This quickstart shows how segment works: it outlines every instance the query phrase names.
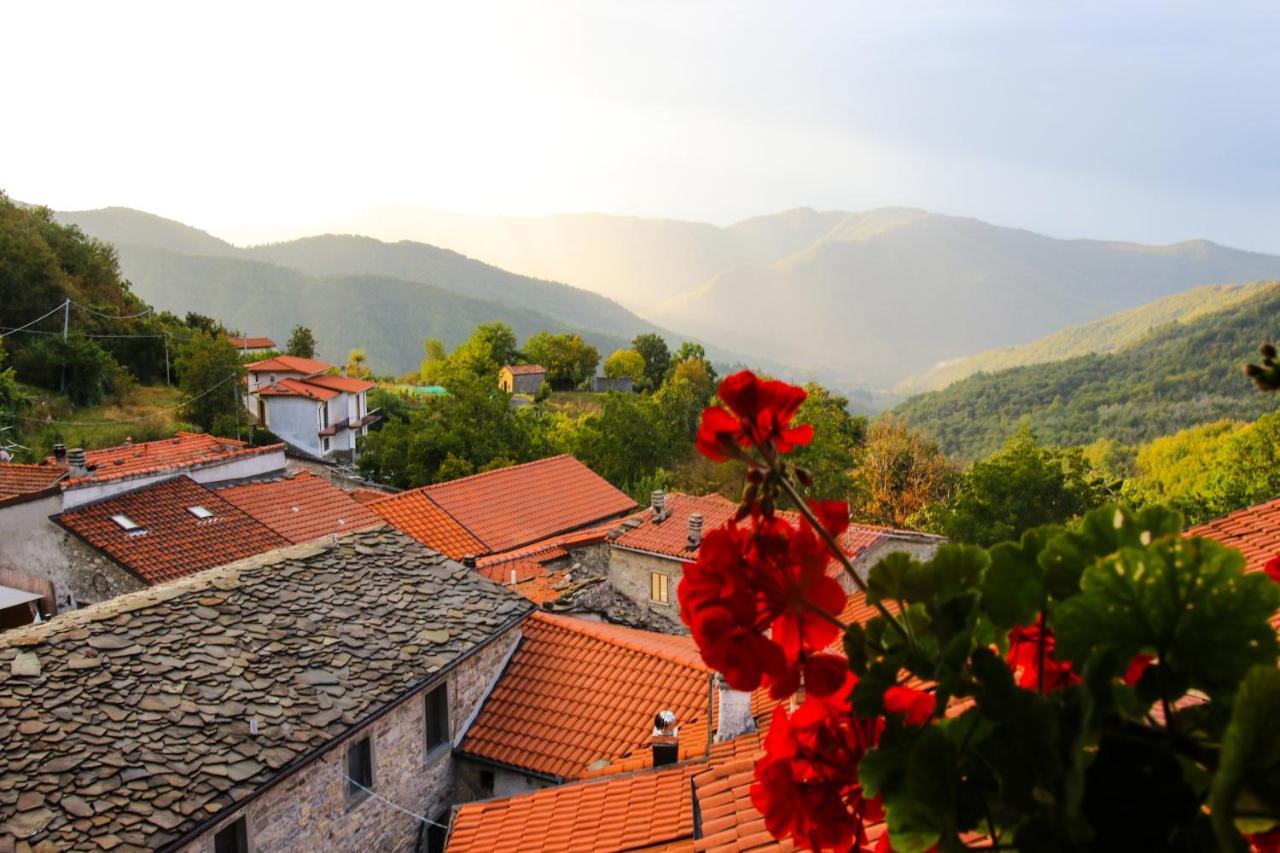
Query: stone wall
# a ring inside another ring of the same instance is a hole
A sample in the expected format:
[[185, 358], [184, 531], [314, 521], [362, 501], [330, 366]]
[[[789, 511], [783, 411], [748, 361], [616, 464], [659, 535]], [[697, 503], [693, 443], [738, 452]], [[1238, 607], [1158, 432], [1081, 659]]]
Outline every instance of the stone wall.
[[[419, 690], [368, 726], [350, 733], [346, 739], [314, 761], [277, 783], [239, 812], [231, 814], [182, 849], [185, 853], [212, 853], [215, 832], [244, 814], [252, 851], [270, 851], [413, 851], [418, 840], [420, 823], [378, 797], [416, 814], [445, 823], [451, 805], [458, 800], [457, 764], [448, 745], [426, 753], [425, 696], [438, 682]], [[449, 697], [451, 742], [455, 745], [501, 672], [521, 635], [518, 626], [471, 656], [446, 675]], [[371, 736], [375, 796], [348, 797], [345, 776], [347, 746], [366, 736]]]
[[0, 506], [0, 567], [52, 581], [58, 612], [144, 588], [146, 584], [76, 536], [50, 520], [50, 516], [62, 511], [62, 499], [59, 494]]
[[[456, 800], [458, 804], [484, 799], [506, 797], [522, 794], [548, 787], [555, 783], [541, 778], [514, 770], [459, 756], [457, 760], [457, 779]], [[482, 777], [485, 773], [492, 774], [492, 787], [487, 787]]]

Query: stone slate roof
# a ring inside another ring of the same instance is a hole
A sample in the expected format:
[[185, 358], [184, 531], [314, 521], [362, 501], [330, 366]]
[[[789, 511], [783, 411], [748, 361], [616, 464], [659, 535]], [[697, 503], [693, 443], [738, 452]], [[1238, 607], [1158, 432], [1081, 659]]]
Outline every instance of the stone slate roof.
[[[0, 767], [0, 842], [15, 836], [36, 847], [45, 840], [58, 849], [150, 849], [175, 841], [302, 763], [304, 759], [505, 632], [533, 608], [527, 601], [387, 527], [340, 537], [334, 543], [291, 546], [0, 634], [0, 740], [5, 758]], [[249, 717], [258, 719], [259, 735], [249, 736]]]

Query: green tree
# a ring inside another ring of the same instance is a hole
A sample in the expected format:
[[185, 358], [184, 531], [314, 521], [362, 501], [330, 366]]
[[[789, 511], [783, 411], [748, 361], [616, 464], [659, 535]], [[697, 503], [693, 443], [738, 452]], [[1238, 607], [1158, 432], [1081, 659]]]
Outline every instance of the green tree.
[[666, 430], [657, 404], [649, 396], [626, 394], [608, 394], [599, 413], [585, 415], [579, 425], [574, 445], [575, 455], [591, 468], [616, 486], [622, 488], [652, 474], [668, 459], [671, 447], [669, 434]]
[[1054, 448], [1040, 445], [1028, 428], [1024, 427], [1007, 440], [1003, 449], [984, 460], [975, 463], [963, 472], [952, 495], [946, 502], [926, 508], [924, 515], [928, 528], [958, 542], [987, 546], [1006, 540], [1015, 540], [1026, 530], [1040, 525], [1066, 523], [1107, 500], [1111, 490], [1108, 482], [1097, 476], [1078, 448]]
[[364, 349], [360, 348], [355, 348], [349, 351], [346, 367], [347, 375], [359, 378], [367, 378], [372, 374], [367, 365], [367, 355]]
[[955, 471], [936, 443], [917, 432], [910, 430], [904, 421], [888, 416], [871, 424], [858, 465], [854, 473], [858, 498], [854, 511], [854, 518], [880, 524], [902, 527], [907, 525], [909, 519], [926, 506], [941, 500], [948, 494], [955, 478]]
[[584, 342], [579, 335], [570, 333], [554, 334], [543, 331], [530, 338], [525, 345], [524, 354], [532, 362], [542, 365], [547, 370], [547, 381], [556, 389], [563, 390], [577, 387], [590, 380], [600, 360], [599, 352], [596, 348]]
[[293, 329], [286, 348], [286, 353], [292, 356], [306, 358], [315, 358], [316, 342], [313, 333], [308, 327], [301, 325], [296, 325]]
[[675, 363], [669, 375], [667, 383], [686, 382], [693, 386], [702, 397], [709, 397], [714, 393], [716, 386], [715, 372], [707, 361], [695, 359], [688, 359]]
[[858, 493], [858, 485], [853, 473], [859, 459], [867, 428], [866, 419], [851, 415], [848, 410], [848, 400], [815, 383], [808, 383], [805, 387], [808, 395], [795, 417], [795, 423], [810, 423], [814, 428], [814, 439], [810, 444], [797, 448], [792, 455], [793, 462], [807, 469], [813, 479], [812, 494], [853, 503]]
[[666, 341], [659, 335], [655, 333], [644, 333], [635, 337], [632, 342], [633, 348], [645, 360], [645, 379], [642, 390], [654, 391], [661, 386], [671, 365], [671, 357]]
[[717, 373], [706, 355], [704, 347], [700, 344], [686, 341], [681, 344], [672, 359], [672, 372], [679, 371], [683, 368], [687, 370], [696, 369], [692, 365], [697, 364], [706, 375], [709, 385], [714, 388], [718, 380]]
[[225, 338], [216, 338], [196, 333], [179, 351], [176, 361], [180, 387], [183, 393], [181, 418], [207, 431], [213, 429], [216, 423], [225, 434], [239, 422], [241, 417], [241, 389], [245, 373], [236, 350]]
[[94, 341], [79, 335], [72, 335], [65, 341], [56, 336], [44, 337], [20, 351], [15, 360], [16, 374], [22, 382], [53, 390], [61, 388], [74, 405], [86, 405], [102, 401], [112, 392], [124, 390], [130, 379], [105, 350]]
[[630, 378], [636, 386], [640, 385], [645, 380], [645, 363], [643, 357], [633, 350], [618, 349], [606, 359], [603, 367], [604, 375], [609, 378]]

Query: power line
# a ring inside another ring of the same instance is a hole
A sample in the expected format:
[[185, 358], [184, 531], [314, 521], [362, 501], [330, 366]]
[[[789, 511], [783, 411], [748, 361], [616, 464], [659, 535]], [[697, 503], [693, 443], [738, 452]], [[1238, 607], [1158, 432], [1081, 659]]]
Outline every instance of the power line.
[[23, 330], [62, 310], [64, 310], [66, 303], [64, 302], [40, 317], [24, 325], [11, 330], [0, 335], [0, 339], [15, 332]]
[[422, 823], [442, 829], [449, 830], [448, 825], [442, 824], [423, 816], [417, 814], [402, 807], [352, 778], [337, 765], [331, 765], [338, 775], [342, 777], [350, 784], [376, 799], [390, 806], [400, 812]]
[[89, 313], [102, 317], [113, 319], [133, 319], [154, 313], [154, 308], [148, 307], [139, 313], [127, 315], [111, 314], [98, 311], [88, 306], [69, 300], [67, 300], [77, 307]]
[[213, 392], [228, 382], [236, 379], [236, 375], [232, 374], [203, 391], [199, 394], [184, 401], [178, 405], [157, 410], [144, 417], [133, 419], [86, 422], [65, 421], [18, 415], [20, 419], [33, 423], [42, 424], [54, 424], [68, 426], [100, 426], [133, 424], [148, 421], [160, 415], [175, 411]]

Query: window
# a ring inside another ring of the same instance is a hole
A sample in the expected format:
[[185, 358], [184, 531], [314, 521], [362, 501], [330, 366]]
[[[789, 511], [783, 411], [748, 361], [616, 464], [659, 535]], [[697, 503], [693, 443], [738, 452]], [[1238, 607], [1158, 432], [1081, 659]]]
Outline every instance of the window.
[[374, 786], [371, 737], [364, 737], [348, 746], [346, 759], [348, 782], [347, 787], [348, 797], [351, 802], [356, 802], [363, 799]]
[[664, 604], [669, 603], [669, 576], [663, 573], [655, 572], [651, 572], [651, 601]]
[[493, 771], [489, 770], [481, 770], [479, 774], [479, 785], [481, 794], [485, 796], [492, 796], [495, 786], [495, 775]]
[[246, 819], [242, 816], [226, 826], [214, 835], [214, 853], [249, 853]]
[[329, 414], [327, 405], [322, 403], [320, 407], [320, 417], [321, 425], [324, 429], [329, 427]]
[[448, 743], [450, 739], [450, 732], [447, 683], [443, 683], [426, 693], [425, 700], [425, 735], [426, 753], [430, 753], [439, 747]]
[[330, 448], [330, 439], [327, 437], [322, 437], [322, 451], [325, 453], [329, 452]]
[[449, 811], [442, 811], [433, 818], [432, 823], [428, 825], [426, 833], [426, 853], [444, 853], [447, 834], [447, 824], [449, 820]]
[[196, 506], [188, 507], [188, 512], [195, 517], [202, 520], [212, 518], [215, 514], [203, 506], [197, 504]]
[[145, 531], [141, 526], [128, 516], [122, 513], [116, 514], [110, 516], [111, 521], [123, 530], [129, 533], [144, 533]]

